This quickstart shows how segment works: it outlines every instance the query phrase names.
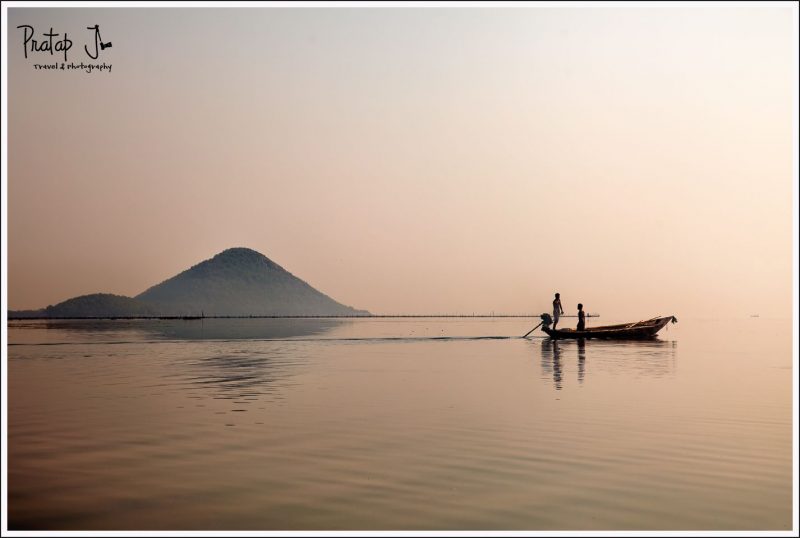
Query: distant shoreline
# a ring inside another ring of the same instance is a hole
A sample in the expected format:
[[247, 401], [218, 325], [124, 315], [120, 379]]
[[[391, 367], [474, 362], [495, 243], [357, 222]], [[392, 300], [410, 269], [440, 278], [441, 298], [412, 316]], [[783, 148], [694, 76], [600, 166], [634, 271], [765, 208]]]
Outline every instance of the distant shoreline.
[[[35, 320], [183, 320], [188, 321], [208, 319], [315, 319], [338, 318], [537, 318], [541, 314], [452, 314], [446, 315], [424, 314], [398, 314], [376, 315], [263, 315], [221, 316], [101, 316], [79, 317], [28, 317], [8, 316], [8, 321]], [[562, 315], [561, 318], [575, 318], [577, 315]], [[599, 317], [599, 314], [587, 314], [587, 317]]]

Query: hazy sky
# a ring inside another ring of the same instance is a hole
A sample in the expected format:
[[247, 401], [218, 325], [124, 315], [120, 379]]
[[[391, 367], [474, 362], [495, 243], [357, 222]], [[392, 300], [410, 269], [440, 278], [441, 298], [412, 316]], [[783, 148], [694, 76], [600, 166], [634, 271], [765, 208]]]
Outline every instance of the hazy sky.
[[[734, 315], [791, 316], [792, 264], [793, 31], [791, 6], [671, 6], [667, 7], [473, 9], [9, 9], [8, 305], [11, 309], [38, 308], [93, 291], [133, 295], [226, 248], [240, 245], [258, 250], [336, 300], [377, 313], [424, 312], [539, 312], [548, 310], [553, 291], [560, 291], [568, 313], [578, 301], [607, 318]], [[97, 60], [113, 64], [110, 74], [34, 70], [33, 63], [53, 60], [44, 52], [23, 57], [22, 24], [71, 34], [70, 62], [84, 60], [85, 27], [99, 23], [103, 40], [113, 43]]]

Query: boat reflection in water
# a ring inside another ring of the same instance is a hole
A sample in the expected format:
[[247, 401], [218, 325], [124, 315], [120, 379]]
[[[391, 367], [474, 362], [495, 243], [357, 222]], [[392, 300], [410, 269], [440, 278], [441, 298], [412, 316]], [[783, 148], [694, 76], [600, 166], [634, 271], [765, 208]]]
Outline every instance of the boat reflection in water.
[[676, 366], [677, 341], [648, 340], [614, 341], [577, 339], [573, 340], [557, 340], [546, 338], [541, 341], [541, 379], [551, 380], [555, 390], [563, 390], [565, 377], [571, 368], [570, 359], [574, 356], [577, 360], [577, 380], [579, 385], [583, 385], [586, 375], [587, 354], [591, 356], [592, 370], [599, 373], [604, 372], [615, 374], [624, 371], [637, 377], [662, 377], [674, 375]]

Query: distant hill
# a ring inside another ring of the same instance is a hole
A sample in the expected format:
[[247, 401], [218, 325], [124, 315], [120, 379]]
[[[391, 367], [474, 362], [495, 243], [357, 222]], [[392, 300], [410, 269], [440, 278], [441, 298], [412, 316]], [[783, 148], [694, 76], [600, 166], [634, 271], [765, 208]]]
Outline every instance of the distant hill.
[[204, 316], [254, 316], [369, 315], [369, 312], [341, 304], [296, 277], [262, 254], [248, 248], [230, 248], [143, 292], [134, 298], [109, 294], [93, 294], [76, 297], [40, 310], [9, 311], [9, 317], [69, 317]]
[[286, 315], [347, 315], [368, 314], [368, 312], [340, 304], [290, 273], [262, 254], [248, 248], [230, 248], [147, 290], [134, 298], [152, 305], [170, 315]]
[[98, 293], [72, 298], [61, 303], [38, 310], [16, 311], [9, 311], [9, 317], [28, 317], [32, 318], [47, 317], [51, 318], [58, 317], [114, 317], [147, 316], [157, 315], [157, 310], [151, 306], [130, 297], [104, 293]]

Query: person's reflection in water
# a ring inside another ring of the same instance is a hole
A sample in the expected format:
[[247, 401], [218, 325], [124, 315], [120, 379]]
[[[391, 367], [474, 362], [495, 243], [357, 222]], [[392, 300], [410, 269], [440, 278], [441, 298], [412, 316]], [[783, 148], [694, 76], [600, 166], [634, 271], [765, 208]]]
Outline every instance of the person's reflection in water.
[[577, 339], [578, 349], [578, 380], [579, 384], [583, 384], [585, 373], [585, 361], [586, 357], [585, 350], [585, 339], [581, 338]]
[[541, 343], [540, 365], [541, 367], [541, 379], [549, 379], [552, 374], [552, 342], [548, 339], [543, 339]]
[[553, 379], [556, 390], [561, 390], [562, 386], [562, 371], [561, 356], [558, 341], [554, 339], [553, 344]]
[[557, 341], [548, 338], [542, 340], [541, 359], [542, 379], [549, 379], [551, 375], [556, 389], [559, 390], [562, 388], [562, 369], [559, 345]]

